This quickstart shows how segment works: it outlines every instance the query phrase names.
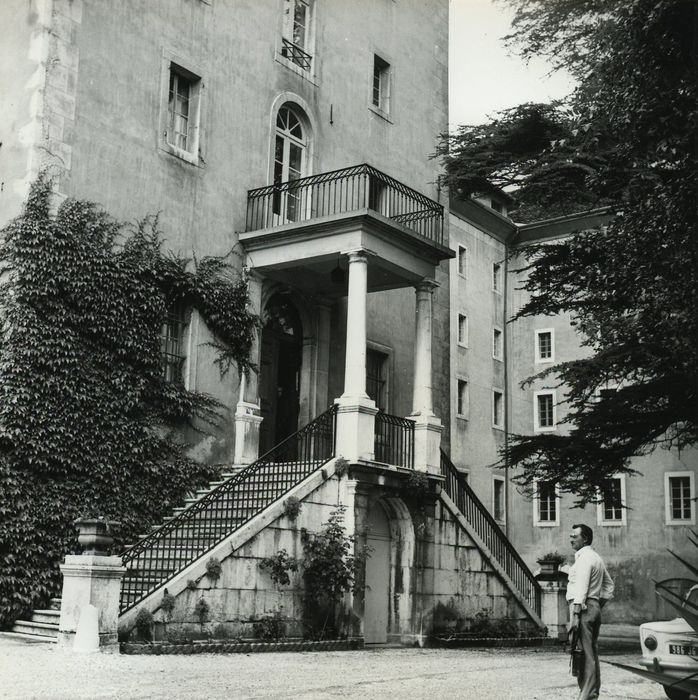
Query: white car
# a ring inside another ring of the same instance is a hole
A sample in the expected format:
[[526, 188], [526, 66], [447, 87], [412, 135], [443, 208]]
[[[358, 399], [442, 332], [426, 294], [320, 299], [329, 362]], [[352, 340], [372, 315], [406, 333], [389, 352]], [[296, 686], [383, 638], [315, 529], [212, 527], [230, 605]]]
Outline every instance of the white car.
[[[645, 623], [640, 626], [640, 635], [642, 654], [641, 665], [651, 672], [665, 676], [667, 683], [662, 682], [666, 695], [671, 700], [688, 700], [691, 696], [687, 690], [671, 686], [672, 679], [685, 680], [690, 677], [690, 682], [698, 688], [698, 634], [684, 618], [679, 617], [672, 620]], [[698, 586], [692, 586], [686, 595], [686, 599], [694, 604], [698, 603]]]

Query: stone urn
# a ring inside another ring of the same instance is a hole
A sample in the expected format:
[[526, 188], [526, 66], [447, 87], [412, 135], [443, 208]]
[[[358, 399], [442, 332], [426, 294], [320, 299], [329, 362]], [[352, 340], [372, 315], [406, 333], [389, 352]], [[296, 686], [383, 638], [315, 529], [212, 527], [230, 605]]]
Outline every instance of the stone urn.
[[97, 518], [79, 518], [74, 521], [74, 524], [78, 530], [78, 541], [82, 548], [85, 555], [107, 556], [114, 541], [114, 533], [120, 527], [120, 523], [115, 521], [110, 521]]
[[564, 563], [565, 559], [562, 555], [556, 555], [554, 556], [545, 556], [537, 559], [537, 562], [540, 566], [540, 575], [553, 576], [558, 573], [560, 565]]

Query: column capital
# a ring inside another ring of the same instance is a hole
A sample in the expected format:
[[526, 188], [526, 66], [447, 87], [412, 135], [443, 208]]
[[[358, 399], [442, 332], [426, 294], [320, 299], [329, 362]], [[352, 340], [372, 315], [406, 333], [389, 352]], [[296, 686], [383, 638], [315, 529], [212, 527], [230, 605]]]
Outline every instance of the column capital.
[[430, 278], [424, 278], [414, 285], [416, 293], [424, 292], [431, 293], [441, 285], [435, 280]]
[[347, 256], [349, 264], [356, 262], [367, 262], [368, 258], [368, 254], [366, 250], [359, 248], [345, 251], [342, 251], [342, 254]]

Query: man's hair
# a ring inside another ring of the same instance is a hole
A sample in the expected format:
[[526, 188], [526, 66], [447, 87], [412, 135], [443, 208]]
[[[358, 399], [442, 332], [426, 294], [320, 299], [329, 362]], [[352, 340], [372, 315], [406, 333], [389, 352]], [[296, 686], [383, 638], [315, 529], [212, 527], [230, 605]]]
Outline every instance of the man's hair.
[[588, 545], [591, 545], [593, 541], [593, 531], [590, 527], [585, 524], [574, 524], [573, 529], [579, 528], [583, 537]]

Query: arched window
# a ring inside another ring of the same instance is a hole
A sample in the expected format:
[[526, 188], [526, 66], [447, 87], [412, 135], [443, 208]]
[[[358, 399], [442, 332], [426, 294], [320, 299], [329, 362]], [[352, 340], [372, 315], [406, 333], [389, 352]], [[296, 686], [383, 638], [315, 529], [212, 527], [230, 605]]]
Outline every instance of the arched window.
[[284, 221], [297, 221], [301, 218], [302, 206], [302, 190], [287, 184], [304, 176], [306, 170], [307, 150], [307, 137], [303, 122], [298, 112], [288, 104], [283, 104], [279, 110], [276, 119], [273, 181], [278, 187], [274, 195], [273, 212]]

